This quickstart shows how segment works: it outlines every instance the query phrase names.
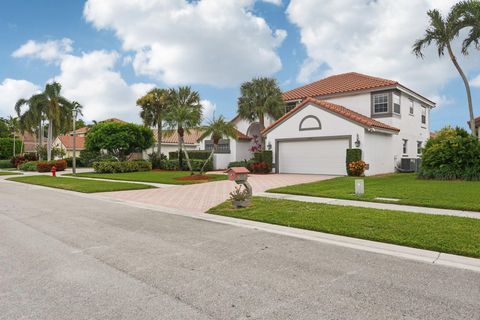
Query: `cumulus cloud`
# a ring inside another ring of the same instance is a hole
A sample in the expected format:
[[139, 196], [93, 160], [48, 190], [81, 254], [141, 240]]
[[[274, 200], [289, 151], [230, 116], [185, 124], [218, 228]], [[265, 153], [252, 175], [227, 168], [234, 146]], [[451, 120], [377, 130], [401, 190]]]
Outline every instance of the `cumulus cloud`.
[[[144, 75], [161, 80], [170, 85], [183, 84], [208, 84], [218, 86], [235, 85], [254, 76], [269, 76], [280, 70], [282, 65], [276, 50], [281, 44], [286, 36], [286, 30], [272, 30], [264, 19], [256, 15], [251, 11], [256, 0], [240, 0], [234, 1], [212, 0], [195, 1], [177, 0], [143, 0], [139, 1], [121, 0], [88, 0], [84, 9], [84, 17], [97, 28], [113, 30], [118, 38], [122, 41], [123, 48], [134, 52], [133, 66], [137, 74]], [[273, 0], [276, 4], [281, 1]]]
[[480, 74], [478, 75], [472, 80], [471, 81], [472, 86], [477, 87], [479, 87], [480, 89]]
[[6, 78], [0, 85], [0, 117], [14, 116], [15, 114], [14, 106], [17, 101], [22, 98], [28, 99], [32, 95], [38, 92], [40, 88], [35, 84], [25, 80], [18, 80]]
[[212, 119], [216, 109], [216, 104], [215, 104], [210, 101], [205, 99], [206, 100], [201, 100], [200, 103], [202, 105], [203, 111], [203, 122], [207, 122]]
[[[430, 97], [436, 95], [439, 88], [449, 80], [459, 76], [448, 57], [438, 58], [434, 47], [426, 49], [425, 60], [417, 59], [412, 53], [412, 43], [423, 35], [428, 24], [426, 11], [433, 8], [438, 8], [445, 13], [457, 1], [453, 0], [438, 1], [430, 0], [407, 1], [387, 0], [374, 1], [362, 0], [322, 1], [322, 6], [315, 0], [292, 0], [287, 9], [287, 14], [290, 21], [300, 28], [301, 40], [307, 51], [307, 58], [301, 67], [297, 80], [301, 82], [307, 82], [331, 74], [351, 71], [355, 71], [396, 80]], [[473, 66], [473, 59], [469, 60], [458, 54], [458, 58], [466, 69]]]
[[139, 83], [129, 84], [124, 80], [119, 72], [114, 71], [114, 68], [119, 59], [118, 53], [114, 51], [102, 51], [87, 52], [79, 56], [67, 55], [63, 58], [60, 64], [60, 75], [55, 77], [55, 80], [61, 83], [63, 95], [68, 98], [80, 102], [84, 107], [83, 111], [84, 117], [87, 121], [96, 120], [102, 120], [107, 118], [116, 117], [128, 121], [139, 121], [138, 113], [139, 109], [136, 105], [136, 99], [155, 86], [149, 83]]
[[263, 0], [263, 2], [270, 3], [278, 6], [282, 5], [282, 0]]
[[64, 57], [68, 53], [73, 52], [73, 46], [72, 48], [73, 40], [66, 38], [58, 40], [51, 40], [44, 42], [38, 42], [33, 40], [29, 40], [19, 48], [12, 53], [12, 56], [16, 58], [25, 57], [30, 57], [40, 59], [49, 62], [57, 61]]

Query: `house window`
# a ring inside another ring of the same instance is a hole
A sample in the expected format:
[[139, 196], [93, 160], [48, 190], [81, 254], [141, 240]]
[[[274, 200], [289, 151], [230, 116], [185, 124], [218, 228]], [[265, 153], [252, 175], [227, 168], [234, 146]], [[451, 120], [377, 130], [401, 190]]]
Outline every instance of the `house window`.
[[422, 143], [421, 141], [417, 141], [417, 155], [421, 155], [422, 153]]
[[409, 113], [410, 115], [414, 115], [414, 102], [411, 98], [409, 101]]
[[422, 106], [421, 121], [422, 124], [426, 124], [426, 107]]
[[388, 94], [386, 93], [382, 94], [378, 94], [374, 95], [373, 100], [373, 110], [375, 114], [380, 113], [387, 113], [388, 111]]
[[403, 139], [403, 147], [402, 145], [403, 150], [403, 154], [406, 155], [408, 152], [407, 145], [408, 147], [408, 141], [407, 139]]
[[[230, 153], [230, 140], [228, 139], [221, 139], [218, 144], [217, 147], [217, 149], [215, 153], [221, 153], [226, 154]], [[213, 140], [206, 140], [205, 143], [205, 150], [208, 151], [212, 151], [213, 147]]]
[[393, 112], [397, 114], [400, 114], [401, 112], [400, 95], [396, 93], [394, 93], [392, 98], [393, 100]]

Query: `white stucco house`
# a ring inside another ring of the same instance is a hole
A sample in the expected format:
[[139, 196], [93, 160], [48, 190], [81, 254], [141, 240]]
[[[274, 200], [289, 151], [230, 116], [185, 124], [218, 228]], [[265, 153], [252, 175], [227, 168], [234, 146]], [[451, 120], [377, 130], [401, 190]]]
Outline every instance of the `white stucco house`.
[[[223, 168], [231, 161], [236, 161], [252, 158], [249, 149], [254, 135], [262, 135], [265, 139], [267, 147], [273, 151], [275, 171], [281, 173], [294, 173], [346, 175], [346, 148], [361, 148], [363, 160], [370, 166], [365, 175], [372, 175], [394, 172], [403, 158], [420, 158], [422, 148], [429, 137], [430, 110], [435, 107], [435, 103], [396, 81], [379, 78], [352, 72], [328, 77], [283, 93], [283, 97], [286, 103], [286, 113], [280, 118], [274, 121], [269, 116], [266, 120], [266, 128], [260, 132], [258, 122], [250, 122], [236, 117], [232, 120], [240, 134], [245, 136], [243, 140], [229, 141], [230, 153], [215, 155], [215, 168]], [[208, 143], [208, 138], [200, 142], [200, 148], [204, 149]]]

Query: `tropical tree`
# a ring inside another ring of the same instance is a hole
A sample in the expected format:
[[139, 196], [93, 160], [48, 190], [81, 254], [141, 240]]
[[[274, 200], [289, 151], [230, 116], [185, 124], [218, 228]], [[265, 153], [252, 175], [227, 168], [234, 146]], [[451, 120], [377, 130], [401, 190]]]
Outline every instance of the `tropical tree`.
[[[285, 105], [282, 97], [282, 93], [275, 78], [262, 78], [255, 78], [248, 82], [244, 82], [240, 87], [241, 94], [238, 100], [238, 113], [240, 117], [249, 121], [252, 122], [258, 119], [260, 126], [260, 130], [265, 129], [265, 117], [267, 114], [275, 118], [281, 117], [285, 109]], [[264, 143], [262, 143], [262, 148], [264, 147]]]
[[[19, 129], [22, 134], [28, 132], [37, 136], [37, 150], [43, 146], [44, 136], [44, 130], [45, 112], [44, 114], [45, 105], [41, 103], [44, 100], [40, 98], [40, 95], [34, 95], [28, 99], [19, 99], [15, 105], [15, 109], [19, 119]], [[27, 108], [23, 113], [21, 108], [26, 106]], [[39, 155], [40, 160], [42, 160], [40, 153]]]
[[213, 147], [211, 153], [206, 161], [202, 166], [200, 174], [203, 174], [205, 169], [206, 164], [211, 160], [218, 147], [219, 141], [224, 138], [237, 138], [237, 132], [234, 126], [231, 122], [226, 121], [223, 115], [217, 118], [213, 117], [209, 122], [205, 128], [205, 130], [200, 139], [203, 139], [210, 135], [213, 142]]
[[8, 120], [4, 118], [0, 117], [0, 138], [8, 138], [10, 135], [10, 131], [8, 125]]
[[76, 172], [76, 132], [77, 116], [79, 115], [83, 116], [82, 110], [83, 106], [79, 103], [77, 101], [73, 101], [70, 109], [72, 122], [73, 140], [73, 149], [72, 168], [72, 172], [75, 176]]
[[17, 156], [16, 155], [16, 134], [18, 130], [18, 118], [16, 117], [9, 116], [9, 117], [7, 121], [9, 129], [13, 137], [13, 157]]
[[469, 112], [470, 121], [469, 122], [472, 135], [476, 136], [475, 124], [473, 107], [470, 86], [467, 77], [459, 64], [451, 46], [451, 41], [457, 37], [462, 26], [459, 16], [458, 11], [452, 9], [445, 19], [437, 9], [427, 11], [427, 14], [430, 19], [430, 24], [425, 33], [424, 37], [415, 41], [413, 48], [413, 53], [418, 57], [423, 58], [423, 49], [432, 44], [436, 46], [439, 57], [443, 57], [446, 51], [462, 79], [466, 90]]
[[176, 89], [170, 89], [168, 97], [169, 111], [166, 116], [165, 121], [168, 128], [173, 132], [177, 131], [178, 137], [179, 168], [181, 167], [182, 159], [181, 155], [183, 149], [188, 167], [193, 176], [193, 169], [187, 152], [184, 148], [184, 134], [190, 132], [190, 129], [198, 127], [200, 125], [202, 118], [202, 107], [200, 103], [200, 97], [198, 91], [192, 91], [191, 87], [187, 86]]
[[470, 28], [467, 36], [464, 40], [462, 46], [462, 54], [468, 54], [468, 49], [473, 43], [476, 49], [480, 50], [480, 1], [476, 0], [468, 0], [466, 1], [462, 1], [458, 3], [452, 8], [452, 12], [458, 20], [457, 29]]
[[154, 88], [148, 92], [148, 93], [137, 100], [137, 104], [142, 108], [140, 115], [144, 123], [144, 125], [152, 127], [157, 127], [157, 153], [158, 159], [161, 159], [161, 153], [162, 131], [163, 121], [167, 114], [169, 110], [169, 106], [168, 102], [169, 96], [169, 91], [166, 89]]

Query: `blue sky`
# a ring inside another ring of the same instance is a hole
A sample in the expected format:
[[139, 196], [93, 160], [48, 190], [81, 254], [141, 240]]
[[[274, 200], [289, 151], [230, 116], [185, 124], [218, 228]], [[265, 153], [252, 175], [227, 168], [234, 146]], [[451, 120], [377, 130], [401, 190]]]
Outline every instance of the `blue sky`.
[[[218, 0], [205, 0], [201, 3], [172, 0], [155, 1], [143, 0], [132, 6], [132, 1], [123, 0], [57, 1], [50, 0], [36, 1], [19, 0], [3, 2], [0, 16], [0, 117], [13, 113], [13, 104], [18, 98], [28, 96], [53, 78], [62, 82], [65, 96], [80, 101], [85, 107], [85, 117], [90, 121], [104, 117], [115, 116], [138, 122], [138, 109], [133, 101], [152, 86], [167, 87], [189, 84], [200, 93], [208, 113], [222, 114], [229, 118], [234, 116], [240, 83], [255, 76], [274, 76], [284, 90], [337, 73], [355, 71], [396, 80], [438, 102], [438, 107], [432, 112], [432, 130], [448, 124], [465, 126], [467, 111], [464, 87], [451, 63], [446, 57], [439, 59], [432, 50], [427, 50], [425, 60], [417, 59], [410, 54], [412, 42], [421, 35], [427, 23], [425, 11], [435, 6], [444, 11], [448, 9], [454, 1], [419, 0], [412, 4], [397, 6], [393, 0], [366, 1], [350, 0], [325, 1], [303, 0], [271, 0], [267, 1], [239, 0], [228, 3]], [[468, 57], [459, 57], [469, 77], [477, 86], [472, 87], [476, 114], [480, 113], [478, 106], [480, 99], [480, 52], [473, 49]]]

